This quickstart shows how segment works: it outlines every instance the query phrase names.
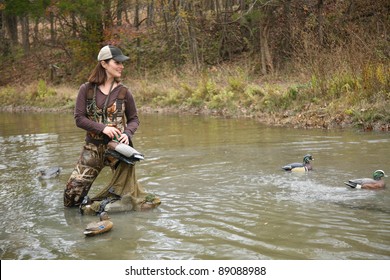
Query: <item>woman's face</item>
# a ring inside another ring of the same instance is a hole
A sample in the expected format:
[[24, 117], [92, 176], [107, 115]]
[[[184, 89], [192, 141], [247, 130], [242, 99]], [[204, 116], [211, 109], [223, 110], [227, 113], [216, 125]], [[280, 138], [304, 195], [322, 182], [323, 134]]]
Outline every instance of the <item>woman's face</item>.
[[108, 60], [110, 61], [103, 61], [102, 64], [103, 68], [105, 68], [108, 78], [112, 77], [113, 78], [120, 78], [122, 73], [122, 71], [124, 68], [124, 66], [122, 62], [118, 62], [113, 59]]

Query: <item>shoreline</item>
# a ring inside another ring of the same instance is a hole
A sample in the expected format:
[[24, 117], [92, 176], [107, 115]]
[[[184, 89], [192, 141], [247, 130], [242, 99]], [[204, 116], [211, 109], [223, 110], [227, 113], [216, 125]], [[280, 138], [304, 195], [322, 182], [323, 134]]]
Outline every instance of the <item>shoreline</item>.
[[[338, 113], [331, 115], [325, 112], [320, 113], [318, 110], [310, 110], [296, 114], [291, 112], [277, 113], [258, 113], [255, 115], [249, 115], [244, 112], [234, 115], [222, 111], [212, 110], [208, 110], [197, 108], [183, 108], [163, 107], [155, 108], [148, 106], [140, 106], [138, 109], [139, 113], [152, 114], [174, 114], [210, 116], [224, 118], [232, 118], [253, 119], [260, 123], [268, 126], [293, 128], [302, 129], [321, 129], [326, 130], [347, 129], [351, 129], [355, 128], [361, 131], [367, 131], [390, 132], [390, 124], [378, 122], [366, 127], [362, 124], [356, 123], [346, 114]], [[31, 112], [36, 113], [73, 113], [73, 108], [44, 108], [32, 106], [20, 106], [8, 105], [0, 107], [0, 112], [19, 113], [27, 113]]]

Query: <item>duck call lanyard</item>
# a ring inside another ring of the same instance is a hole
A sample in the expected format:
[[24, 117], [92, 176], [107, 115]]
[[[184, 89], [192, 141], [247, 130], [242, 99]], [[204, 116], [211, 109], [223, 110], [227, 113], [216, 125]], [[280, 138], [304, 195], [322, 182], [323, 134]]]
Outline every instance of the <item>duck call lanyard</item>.
[[[103, 109], [103, 113], [102, 120], [104, 124], [107, 124], [107, 107], [109, 99], [113, 86], [115, 82], [115, 80], [114, 79], [111, 85], [105, 101]], [[96, 105], [96, 95], [97, 85], [95, 85], [94, 92], [94, 102]]]

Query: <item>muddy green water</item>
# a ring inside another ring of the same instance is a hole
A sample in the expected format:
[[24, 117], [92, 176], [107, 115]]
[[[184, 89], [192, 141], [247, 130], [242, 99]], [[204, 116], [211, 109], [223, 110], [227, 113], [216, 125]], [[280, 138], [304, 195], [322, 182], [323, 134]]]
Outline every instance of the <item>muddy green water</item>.
[[[347, 179], [359, 177], [371, 177], [374, 170], [382, 169], [390, 175], [390, 133], [360, 132], [356, 130], [307, 130], [266, 127], [252, 120], [222, 119], [208, 117], [141, 114], [141, 125], [134, 140], [136, 148], [145, 154], [145, 160], [136, 165], [137, 176], [145, 189], [160, 196], [162, 203], [158, 209], [150, 212], [136, 212], [111, 214], [114, 228], [110, 233], [91, 238], [84, 238], [83, 227], [97, 217], [81, 216], [76, 209], [64, 209], [62, 202], [63, 188], [78, 158], [85, 132], [75, 127], [72, 114], [20, 114], [0, 113], [0, 212], [0, 259], [88, 259], [92, 260], [193, 259], [205, 260], [222, 259], [283, 259], [287, 260], [310, 259], [323, 260], [332, 259], [390, 259], [390, 188], [374, 191], [348, 189], [343, 183]], [[311, 153], [315, 159], [313, 165], [315, 170], [307, 174], [290, 174], [281, 170], [281, 166], [291, 162], [300, 162], [306, 153]], [[60, 165], [62, 172], [58, 178], [41, 181], [36, 176], [37, 169]], [[110, 172], [108, 167], [96, 181], [91, 191], [91, 195], [108, 183]]]

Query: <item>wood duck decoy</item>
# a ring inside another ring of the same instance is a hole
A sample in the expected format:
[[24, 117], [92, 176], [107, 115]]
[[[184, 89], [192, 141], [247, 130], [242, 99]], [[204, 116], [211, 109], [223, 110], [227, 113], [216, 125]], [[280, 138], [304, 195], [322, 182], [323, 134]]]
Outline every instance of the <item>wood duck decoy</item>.
[[48, 179], [58, 177], [61, 172], [61, 168], [59, 167], [50, 167], [52, 168], [42, 169], [38, 170], [38, 178], [43, 179]]
[[385, 188], [385, 183], [383, 177], [387, 177], [387, 176], [383, 170], [375, 170], [373, 174], [373, 178], [368, 178], [352, 179], [347, 182], [344, 182], [346, 185], [352, 188], [361, 189], [380, 189]]
[[84, 234], [87, 236], [93, 236], [107, 232], [111, 230], [113, 226], [113, 222], [110, 221], [107, 212], [102, 212], [100, 215], [100, 221], [98, 222], [93, 222], [87, 225], [86, 229], [84, 230]]
[[286, 165], [281, 168], [285, 170], [285, 171], [298, 172], [304, 172], [309, 171], [313, 169], [311, 165], [310, 161], [313, 161], [314, 159], [311, 154], [306, 154], [303, 159], [303, 163], [291, 163]]

